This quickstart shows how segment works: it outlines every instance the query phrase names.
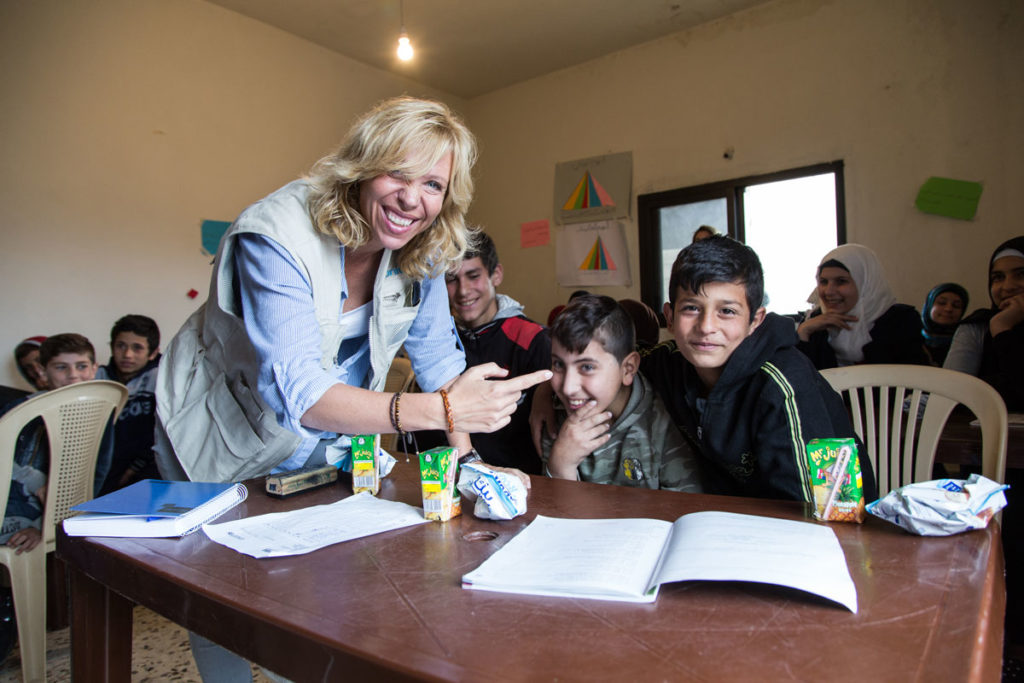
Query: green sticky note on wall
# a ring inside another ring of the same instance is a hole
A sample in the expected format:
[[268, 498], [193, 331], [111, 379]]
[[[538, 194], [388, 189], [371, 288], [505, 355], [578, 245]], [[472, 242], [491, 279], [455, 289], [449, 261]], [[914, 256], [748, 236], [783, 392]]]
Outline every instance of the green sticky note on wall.
[[964, 220], [971, 220], [975, 215], [982, 191], [981, 183], [937, 177], [931, 177], [924, 183], [919, 191], [915, 204], [920, 211]]
[[202, 220], [201, 225], [201, 244], [203, 252], [208, 255], [212, 256], [216, 254], [221, 238], [231, 225], [231, 221]]

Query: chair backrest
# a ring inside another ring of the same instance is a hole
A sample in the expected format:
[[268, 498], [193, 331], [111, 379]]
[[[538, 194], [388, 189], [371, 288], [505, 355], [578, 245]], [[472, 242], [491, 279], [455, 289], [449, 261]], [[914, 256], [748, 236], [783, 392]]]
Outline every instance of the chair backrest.
[[851, 414], [854, 429], [865, 445], [878, 482], [879, 496], [908, 483], [931, 480], [936, 448], [948, 417], [956, 405], [963, 404], [979, 419], [982, 438], [982, 475], [997, 482], [1004, 481], [1007, 435], [1007, 412], [1001, 396], [987, 383], [966, 373], [927, 366], [886, 364], [872, 365], [868, 364], [822, 370], [821, 373], [836, 391], [843, 395]]
[[[403, 357], [395, 357], [388, 371], [383, 391], [387, 393], [404, 392], [409, 390], [415, 378], [410, 360]], [[387, 434], [381, 436], [381, 447], [390, 453], [394, 452], [397, 442], [397, 434]]]
[[[23, 428], [37, 417], [43, 418], [49, 444], [49, 472], [43, 517], [42, 534], [48, 552], [55, 547], [55, 526], [69, 515], [69, 508], [94, 497], [94, 477], [99, 447], [107, 426], [112, 424], [111, 415], [115, 420], [128, 397], [128, 388], [114, 381], [98, 380], [73, 384], [41, 394], [14, 407], [0, 419], [0, 482], [9, 482], [11, 478], [16, 441]], [[0, 486], [0, 511], [5, 510], [10, 486], [5, 483]]]

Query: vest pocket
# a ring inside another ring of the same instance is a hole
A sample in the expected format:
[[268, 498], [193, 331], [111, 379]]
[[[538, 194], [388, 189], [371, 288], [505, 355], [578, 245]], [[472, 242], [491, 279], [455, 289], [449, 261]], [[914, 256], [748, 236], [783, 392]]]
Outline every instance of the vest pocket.
[[166, 425], [166, 431], [179, 461], [190, 479], [201, 481], [234, 481], [234, 475], [255, 460], [264, 449], [264, 443], [255, 432], [225, 381], [224, 375], [215, 377], [204, 398], [194, 401], [173, 417]]
[[237, 457], [249, 459], [265, 446], [253, 429], [239, 401], [225, 382], [224, 376], [219, 376], [207, 397], [207, 406], [228, 451]]

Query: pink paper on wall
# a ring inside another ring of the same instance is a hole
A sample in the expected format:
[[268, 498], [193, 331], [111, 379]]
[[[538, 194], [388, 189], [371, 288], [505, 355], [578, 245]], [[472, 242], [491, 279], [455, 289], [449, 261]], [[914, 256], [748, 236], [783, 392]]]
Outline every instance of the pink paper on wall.
[[526, 248], [546, 245], [550, 244], [550, 238], [549, 223], [547, 219], [521, 223], [521, 248]]

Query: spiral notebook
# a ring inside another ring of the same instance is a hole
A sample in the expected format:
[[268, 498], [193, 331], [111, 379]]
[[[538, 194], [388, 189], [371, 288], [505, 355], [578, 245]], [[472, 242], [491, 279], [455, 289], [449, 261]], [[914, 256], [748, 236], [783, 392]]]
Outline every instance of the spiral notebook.
[[64, 531], [71, 536], [160, 537], [179, 537], [191, 533], [219, 517], [246, 499], [248, 491], [243, 484], [156, 480], [146, 479], [132, 484], [124, 488], [72, 507], [72, 511], [86, 513], [64, 519]]

